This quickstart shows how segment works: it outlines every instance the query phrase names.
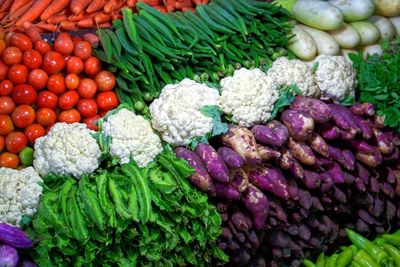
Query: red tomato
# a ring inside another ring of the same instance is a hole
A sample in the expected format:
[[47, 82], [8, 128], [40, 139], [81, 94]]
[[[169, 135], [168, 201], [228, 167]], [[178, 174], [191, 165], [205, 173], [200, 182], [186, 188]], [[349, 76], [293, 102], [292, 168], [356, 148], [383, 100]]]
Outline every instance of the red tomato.
[[85, 60], [90, 57], [92, 52], [92, 48], [89, 42], [85, 41], [79, 41], [77, 42], [76, 42], [73, 53], [74, 53], [74, 55], [82, 59], [83, 60]]
[[24, 65], [20, 64], [16, 64], [16, 65], [11, 66], [8, 71], [8, 77], [13, 83], [14, 84], [21, 84], [26, 82], [28, 75], [28, 68]]
[[15, 126], [19, 128], [25, 128], [31, 124], [35, 121], [35, 110], [29, 105], [24, 104], [16, 107], [11, 116]]
[[69, 34], [63, 33], [56, 38], [56, 39], [54, 43], [54, 50], [58, 52], [63, 55], [68, 55], [72, 53], [74, 49], [74, 44]]
[[80, 99], [77, 105], [77, 109], [82, 116], [85, 117], [92, 117], [97, 114], [98, 110], [98, 108], [95, 100], [93, 99]]
[[33, 144], [37, 138], [38, 138], [45, 135], [45, 130], [43, 126], [39, 124], [31, 124], [26, 128], [24, 132], [29, 141], [29, 142]]
[[0, 136], [0, 152], [4, 150], [5, 144], [5, 139], [1, 134]]
[[71, 73], [78, 74], [82, 72], [84, 68], [84, 63], [81, 58], [74, 56], [72, 56], [66, 61], [66, 65], [67, 73]]
[[77, 92], [75, 91], [67, 91], [59, 97], [58, 105], [61, 109], [66, 110], [68, 110], [72, 108], [77, 104], [79, 100], [79, 96]]
[[58, 73], [64, 69], [65, 65], [65, 61], [63, 57], [60, 53], [52, 51], [48, 51], [44, 56], [43, 62], [42, 64], [42, 68], [47, 74], [52, 75]]
[[51, 47], [47, 42], [43, 40], [38, 40], [40, 41], [35, 42], [34, 47], [34, 49], [38, 51], [43, 55], [44, 55], [48, 52], [51, 51]]
[[25, 51], [33, 48], [33, 44], [29, 37], [24, 34], [20, 33], [15, 33], [11, 36], [10, 40], [10, 44], [17, 47], [23, 51]]
[[0, 80], [3, 80], [7, 78], [9, 67], [6, 65], [0, 60]]
[[65, 92], [66, 89], [63, 76], [59, 74], [53, 74], [55, 75], [51, 75], [48, 80], [47, 85], [48, 90], [58, 95], [59, 95]]
[[24, 133], [17, 131], [16, 131], [8, 134], [5, 139], [6, 150], [12, 153], [17, 153], [21, 151], [26, 146], [28, 142], [27, 138]]
[[102, 92], [98, 94], [96, 99], [98, 107], [103, 110], [107, 110], [108, 111], [117, 107], [119, 103], [119, 101], [116, 94], [112, 91], [105, 91], [107, 92]]
[[71, 110], [67, 110], [60, 113], [58, 121], [61, 122], [69, 123], [80, 122], [81, 118], [81, 116], [77, 110], [75, 109], [69, 109]]
[[101, 117], [103, 117], [107, 115], [108, 111], [106, 110], [99, 110], [98, 115]]
[[95, 125], [95, 122], [101, 118], [98, 114], [95, 115], [89, 118], [85, 118], [83, 119], [83, 123], [85, 123], [88, 127], [89, 129], [93, 130], [98, 131], [98, 127], [99, 126]]
[[9, 115], [1, 114], [0, 117], [0, 135], [6, 135], [14, 130], [14, 126], [11, 118]]
[[48, 79], [48, 75], [47, 74], [44, 70], [40, 69], [34, 69], [33, 71], [32, 69], [28, 75], [28, 83], [33, 86], [36, 90], [40, 90], [45, 88], [47, 84]]
[[104, 70], [100, 72], [95, 76], [95, 81], [97, 85], [99, 91], [109, 91], [111, 90], [115, 87], [116, 81], [114, 74], [109, 71], [105, 70]]
[[97, 90], [97, 86], [95, 82], [91, 79], [86, 78], [82, 79], [81, 80], [79, 86], [77, 90], [80, 96], [84, 98], [92, 98], [95, 94]]
[[14, 169], [18, 167], [19, 163], [19, 159], [17, 155], [9, 152], [3, 152], [0, 156], [0, 167], [12, 168]]
[[11, 114], [15, 107], [15, 104], [11, 98], [12, 97], [6, 96], [1, 96], [0, 99], [0, 114]]
[[78, 75], [74, 74], [68, 74], [65, 78], [64, 80], [66, 88], [70, 90], [76, 90], [78, 88], [80, 81], [80, 79]]
[[11, 94], [12, 91], [14, 86], [13, 87], [13, 83], [9, 80], [4, 80], [0, 82], [0, 95], [7, 95]]
[[12, 65], [19, 64], [22, 60], [22, 54], [21, 50], [17, 47], [13, 46], [9, 46], [3, 51], [2, 58], [4, 63], [8, 65]]
[[45, 127], [49, 127], [55, 124], [56, 120], [56, 115], [55, 111], [49, 108], [40, 108], [36, 113], [36, 122], [41, 125]]
[[93, 76], [100, 72], [101, 70], [101, 63], [99, 59], [95, 57], [89, 57], [89, 58], [85, 60], [84, 67], [84, 69], [85, 73], [91, 76]]
[[12, 94], [12, 98], [16, 104], [27, 104], [31, 105], [34, 104], [37, 98], [37, 94], [35, 90], [31, 85], [27, 84], [19, 84], [13, 88]]
[[58, 96], [55, 94], [49, 91], [45, 90], [46, 91], [43, 91], [38, 94], [37, 103], [36, 103], [39, 108], [47, 108], [54, 109], [57, 107], [58, 103]]
[[24, 52], [23, 57], [23, 64], [30, 69], [39, 69], [42, 64], [43, 59], [41, 54], [36, 50], [31, 49]]

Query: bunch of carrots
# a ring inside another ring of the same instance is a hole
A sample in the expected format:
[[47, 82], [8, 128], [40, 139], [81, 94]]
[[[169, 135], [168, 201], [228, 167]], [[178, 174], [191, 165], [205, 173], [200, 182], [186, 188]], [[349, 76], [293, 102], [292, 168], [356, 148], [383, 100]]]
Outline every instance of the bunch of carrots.
[[194, 10], [197, 5], [203, 4], [207, 4], [210, 0], [0, 0], [0, 25], [5, 29], [12, 31], [21, 31], [34, 30], [38, 32], [75, 31], [75, 30], [93, 28], [105, 28], [110, 27], [112, 21], [121, 17], [121, 9], [128, 7], [136, 12], [136, 2], [143, 2], [159, 10], [164, 13], [178, 10], [183, 11]]

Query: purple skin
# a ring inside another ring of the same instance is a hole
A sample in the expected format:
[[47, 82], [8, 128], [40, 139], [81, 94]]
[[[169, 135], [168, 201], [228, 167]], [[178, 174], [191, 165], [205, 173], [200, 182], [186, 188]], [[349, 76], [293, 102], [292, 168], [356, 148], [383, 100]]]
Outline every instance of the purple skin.
[[299, 141], [295, 141], [291, 138], [289, 138], [288, 145], [289, 149], [293, 156], [303, 164], [313, 166], [316, 162], [316, 158], [312, 150], [306, 143]]
[[400, 152], [399, 150], [396, 146], [394, 150], [390, 155], [384, 157], [385, 162], [386, 161], [391, 161], [389, 162], [396, 161], [399, 157]]
[[400, 144], [400, 138], [397, 134], [392, 131], [387, 131], [383, 133], [388, 141], [392, 143], [396, 146], [399, 146]]
[[361, 178], [364, 183], [367, 184], [369, 183], [370, 176], [371, 176], [369, 171], [360, 163], [357, 162], [356, 164], [357, 166], [358, 177]]
[[316, 167], [320, 169], [323, 169], [327, 167], [329, 168], [333, 163], [333, 161], [329, 159], [323, 158], [317, 158], [315, 166]]
[[223, 183], [214, 182], [214, 184], [216, 195], [217, 197], [221, 197], [230, 200], [236, 200], [240, 199], [240, 193], [234, 186], [229, 184]]
[[275, 201], [270, 201], [270, 208], [274, 210], [275, 216], [278, 219], [286, 223], [287, 223], [287, 215], [283, 208], [280, 204], [279, 202]]
[[273, 130], [266, 126], [262, 125], [257, 125], [252, 128], [252, 131], [257, 141], [268, 145], [272, 145], [276, 146], [275, 141], [275, 140], [278, 142], [277, 138]]
[[334, 195], [335, 199], [339, 201], [340, 202], [345, 203], [347, 202], [347, 198], [345, 193], [335, 186], [334, 187]]
[[286, 248], [289, 244], [291, 241], [290, 236], [287, 234], [281, 231], [270, 231], [266, 236], [266, 241], [267, 241], [269, 245], [281, 248]]
[[343, 141], [347, 141], [354, 140], [356, 136], [357, 132], [349, 130], [341, 130], [340, 136]]
[[342, 164], [344, 168], [346, 168], [348, 170], [354, 170], [355, 168], [355, 157], [353, 153], [349, 150], [348, 149], [344, 149], [343, 151], [342, 149], [342, 154], [344, 159], [343, 164]]
[[313, 190], [319, 188], [321, 184], [321, 181], [320, 176], [318, 173], [310, 171], [304, 170], [304, 177], [303, 182], [307, 189]]
[[315, 122], [320, 123], [324, 123], [328, 122], [331, 118], [332, 115], [330, 107], [326, 104], [320, 100], [316, 99], [312, 99], [300, 96], [297, 96], [291, 105], [291, 109], [303, 112], [311, 116]]
[[243, 169], [233, 169], [235, 170], [231, 170], [231, 180], [230, 184], [234, 186], [239, 192], [243, 192], [248, 189], [247, 188], [249, 183], [249, 179], [246, 173]]
[[269, 202], [267, 198], [258, 188], [251, 184], [250, 183], [247, 191], [242, 199], [244, 204], [248, 210], [252, 213], [253, 217], [253, 223], [256, 229], [259, 230], [263, 229], [265, 226], [266, 219], [268, 215], [269, 209]]
[[335, 140], [340, 138], [341, 136], [341, 130], [336, 126], [331, 125], [326, 123], [320, 125], [318, 125], [317, 130], [317, 131], [324, 139], [329, 140]]
[[20, 229], [10, 225], [2, 223], [0, 223], [0, 243], [11, 246], [15, 248], [30, 248], [33, 246], [32, 243], [28, 237], [25, 232]]
[[0, 245], [0, 266], [9, 267], [15, 267], [17, 266], [19, 261], [19, 257], [18, 253], [16, 249], [10, 246], [6, 245]]
[[225, 183], [229, 182], [229, 170], [221, 156], [217, 152], [211, 145], [205, 144], [200, 143], [196, 148], [195, 152], [199, 155], [210, 176], [218, 182]]
[[331, 107], [332, 113], [332, 118], [336, 125], [340, 128], [344, 130], [349, 130], [353, 131], [357, 133], [361, 131], [356, 120], [354, 119], [355, 117], [351, 111], [345, 107], [337, 104], [329, 104], [330, 109]]
[[396, 181], [396, 177], [394, 172], [393, 169], [392, 169], [388, 167], [386, 168], [387, 170], [386, 181], [389, 183], [394, 184]]
[[383, 224], [378, 221], [365, 210], [364, 209], [360, 209], [362, 210], [359, 210], [357, 214], [358, 214], [359, 218], [368, 224], [373, 225], [379, 225]]
[[397, 196], [400, 196], [400, 170], [393, 170], [394, 173], [396, 178], [396, 185], [395, 192]]
[[28, 261], [24, 261], [18, 266], [21, 267], [37, 267], [39, 266], [35, 263]]
[[386, 211], [385, 216], [388, 222], [389, 221], [390, 221], [395, 218], [396, 212], [396, 207], [390, 200], [386, 200]]
[[385, 117], [386, 116], [380, 116], [376, 115], [373, 117], [368, 119], [367, 121], [368, 125], [372, 128], [382, 129], [385, 128], [385, 123], [384, 125]]
[[304, 240], [309, 240], [311, 237], [311, 232], [309, 228], [304, 224], [301, 224], [299, 227], [299, 237], [303, 239]]
[[392, 199], [393, 197], [394, 199], [395, 192], [393, 188], [389, 183], [385, 182], [381, 183], [381, 189], [383, 192], [384, 193]]
[[308, 144], [309, 143], [312, 149], [321, 155], [327, 157], [329, 154], [329, 146], [321, 136], [317, 134], [313, 134], [311, 138], [309, 139], [308, 140]]
[[395, 144], [388, 139], [387, 136], [388, 135], [383, 134], [383, 132], [377, 129], [373, 129], [373, 133], [375, 137], [376, 144], [380, 153], [384, 154], [388, 154], [392, 153], [395, 147]]
[[369, 126], [367, 122], [360, 117], [355, 115], [354, 114], [354, 119], [357, 123], [361, 131], [362, 135], [364, 139], [370, 139], [372, 136], [373, 135], [372, 130]]
[[357, 177], [355, 180], [355, 185], [356, 189], [362, 192], [365, 192], [366, 190], [366, 188], [364, 183], [362, 179]]
[[317, 197], [312, 197], [313, 201], [313, 205], [312, 205], [315, 209], [320, 211], [324, 211], [324, 207], [322, 205], [320, 201]]
[[371, 177], [370, 180], [369, 188], [369, 192], [374, 193], [378, 193], [380, 190], [380, 186], [378, 181], [377, 178], [373, 177]]
[[237, 168], [241, 168], [244, 164], [245, 162], [243, 158], [233, 150], [231, 148], [223, 146], [218, 149], [218, 152], [228, 166], [229, 168], [233, 169]]
[[281, 153], [265, 146], [264, 146], [257, 144], [257, 148], [261, 157], [263, 161], [268, 161], [274, 159], [279, 159], [281, 155]]
[[329, 149], [329, 154], [332, 159], [337, 162], [343, 165], [344, 165], [344, 156], [341, 150], [335, 147], [330, 146]]
[[314, 131], [314, 121], [310, 116], [305, 113], [288, 109], [290, 110], [285, 110], [282, 114], [281, 119], [284, 124], [288, 129], [291, 136], [296, 140], [300, 140], [304, 141], [311, 137], [311, 136]]
[[358, 151], [364, 153], [369, 153], [371, 154], [376, 153], [376, 148], [370, 145], [366, 142], [362, 140], [353, 140], [349, 142], [352, 147]]
[[377, 151], [373, 154], [367, 153], [357, 152], [355, 156], [357, 160], [372, 168], [375, 168], [382, 163], [383, 158], [379, 151]]
[[232, 222], [239, 231], [247, 231], [249, 230], [251, 226], [249, 225], [248, 225], [246, 217], [243, 213], [239, 212], [236, 212], [232, 215], [231, 220]]
[[288, 185], [288, 191], [291, 199], [296, 200], [298, 200], [299, 196], [298, 198], [298, 187], [296, 183], [293, 179], [291, 179], [287, 181]]
[[350, 107], [350, 111], [354, 113], [353, 114], [361, 116], [368, 116], [366, 117], [373, 116], [374, 114], [374, 108], [373, 104], [366, 102], [364, 103], [358, 103]]
[[328, 169], [327, 171], [330, 175], [335, 183], [344, 183], [344, 177], [343, 172], [339, 164], [335, 163], [334, 163], [332, 167], [333, 168]]
[[369, 233], [370, 231], [370, 229], [367, 223], [366, 224], [363, 220], [359, 219], [358, 219], [356, 223], [356, 231], [360, 233]]
[[309, 210], [311, 207], [313, 202], [311, 194], [307, 191], [299, 189], [299, 204], [304, 208], [307, 210]]
[[344, 182], [349, 185], [354, 183], [356, 178], [352, 174], [345, 172], [343, 172], [344, 178]]
[[333, 182], [323, 182], [321, 185], [320, 190], [322, 193], [326, 193], [331, 190], [331, 189], [334, 184]]
[[233, 237], [231, 232], [229, 228], [225, 227], [222, 227], [221, 230], [221, 237], [226, 238], [224, 239], [232, 240]]
[[270, 122], [265, 125], [274, 132], [276, 139], [274, 140], [274, 144], [271, 145], [277, 146], [279, 147], [284, 145], [287, 140], [289, 136], [289, 132], [287, 128], [281, 123], [278, 121], [274, 120]]
[[176, 155], [180, 158], [186, 160], [191, 167], [196, 171], [190, 175], [189, 180], [197, 187], [201, 190], [206, 192], [215, 193], [215, 189], [212, 180], [207, 171], [200, 158], [196, 153], [183, 147], [179, 147], [175, 149]]

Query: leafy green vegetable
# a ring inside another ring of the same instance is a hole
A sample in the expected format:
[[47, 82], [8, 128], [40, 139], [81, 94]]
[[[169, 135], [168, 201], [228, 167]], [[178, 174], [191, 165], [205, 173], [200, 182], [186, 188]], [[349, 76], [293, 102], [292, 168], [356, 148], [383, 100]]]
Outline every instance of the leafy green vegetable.
[[299, 88], [298, 88], [296, 84], [292, 84], [294, 85], [291, 85], [281, 89], [279, 93], [279, 97], [277, 101], [275, 102], [273, 111], [272, 111], [270, 119], [274, 119], [278, 113], [282, 111], [285, 107], [290, 106], [291, 104], [294, 100], [296, 94], [301, 96], [302, 92]]

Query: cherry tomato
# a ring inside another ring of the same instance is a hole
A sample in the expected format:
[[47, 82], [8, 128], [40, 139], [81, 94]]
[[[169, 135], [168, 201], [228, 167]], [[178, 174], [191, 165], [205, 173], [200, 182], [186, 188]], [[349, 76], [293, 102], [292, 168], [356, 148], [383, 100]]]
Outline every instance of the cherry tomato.
[[48, 75], [47, 74], [44, 70], [40, 69], [34, 69], [29, 72], [27, 82], [35, 88], [33, 89], [39, 90], [43, 89], [46, 87], [48, 79]]
[[24, 104], [16, 107], [11, 116], [15, 126], [19, 128], [25, 128], [31, 124], [35, 121], [35, 110], [29, 105]]
[[58, 121], [61, 122], [69, 123], [80, 122], [81, 118], [81, 116], [77, 110], [75, 109], [69, 109], [71, 110], [67, 110], [60, 113]]
[[31, 49], [24, 52], [23, 57], [23, 64], [30, 69], [39, 69], [42, 64], [43, 59], [41, 54], [36, 50]]
[[3, 152], [0, 156], [0, 167], [11, 168], [15, 169], [16, 168], [18, 167], [19, 163], [19, 159], [17, 155], [9, 152]]
[[11, 38], [14, 33], [14, 32], [9, 31], [5, 36], [4, 40], [5, 40], [7, 46], [8, 46], [12, 45], [10, 43]]
[[6, 135], [14, 130], [14, 126], [11, 118], [9, 115], [1, 114], [0, 115], [0, 135], [6, 136], [4, 135]]
[[49, 91], [46, 90], [39, 93], [38, 96], [36, 104], [39, 108], [47, 108], [54, 109], [57, 107], [58, 103], [58, 96], [55, 94]]
[[22, 150], [26, 146], [28, 142], [27, 138], [24, 133], [17, 131], [16, 131], [8, 134], [5, 139], [6, 150], [12, 153], [17, 153]]
[[104, 70], [100, 72], [95, 76], [95, 81], [97, 85], [99, 91], [109, 91], [111, 90], [115, 87], [116, 81], [114, 74], [109, 71], [105, 70]]
[[107, 115], [108, 111], [106, 110], [99, 110], [98, 115], [101, 117], [103, 117]]
[[103, 110], [107, 110], [108, 111], [118, 106], [119, 102], [119, 101], [116, 94], [112, 91], [105, 91], [107, 92], [102, 92], [98, 94], [96, 99], [98, 107]]
[[54, 110], [49, 108], [40, 108], [36, 113], [36, 122], [41, 125], [45, 127], [49, 127], [55, 124], [56, 120], [56, 114]]
[[39, 124], [30, 124], [24, 131], [24, 132], [29, 141], [29, 142], [33, 144], [37, 138], [38, 138], [45, 135], [45, 130], [43, 126]]
[[0, 114], [11, 114], [13, 111], [15, 107], [15, 103], [14, 102], [11, 98], [12, 97], [6, 96], [1, 96], [0, 99]]
[[85, 123], [88, 127], [89, 129], [93, 130], [98, 131], [98, 127], [99, 126], [95, 125], [95, 122], [101, 118], [98, 114], [95, 115], [89, 118], [85, 118], [83, 119], [83, 123]]
[[79, 86], [77, 90], [80, 96], [84, 98], [92, 98], [95, 94], [97, 90], [97, 86], [95, 82], [92, 79], [84, 78], [85, 79], [81, 79], [80, 82]]
[[75, 91], [67, 91], [59, 97], [58, 105], [61, 109], [66, 110], [68, 110], [72, 108], [77, 104], [79, 100], [79, 96], [77, 92]]
[[13, 83], [9, 80], [4, 80], [0, 82], [0, 95], [7, 95], [11, 94], [12, 91], [14, 86], [13, 87]]
[[28, 75], [28, 68], [24, 65], [20, 64], [17, 64], [10, 67], [8, 73], [8, 77], [13, 83], [14, 84], [21, 84], [26, 82]]
[[40, 41], [35, 42], [34, 47], [34, 49], [38, 51], [43, 55], [44, 55], [48, 52], [51, 51], [51, 47], [47, 42], [43, 40], [38, 40]]
[[89, 42], [85, 41], [79, 41], [77, 42], [76, 42], [73, 53], [74, 53], [74, 55], [82, 59], [83, 60], [85, 60], [90, 57], [92, 52], [92, 48]]
[[5, 145], [5, 139], [1, 134], [0, 137], [0, 151], [1, 153], [4, 149]]
[[47, 85], [48, 90], [58, 95], [59, 95], [65, 92], [66, 89], [63, 76], [59, 74], [53, 74], [55, 75], [51, 75], [48, 80]]
[[34, 104], [37, 98], [37, 94], [35, 90], [31, 85], [27, 84], [19, 84], [13, 88], [12, 94], [12, 98], [16, 104], [27, 104], [31, 105]]
[[6, 65], [0, 60], [0, 80], [3, 80], [7, 78], [9, 67]]
[[82, 116], [85, 117], [91, 117], [97, 114], [98, 110], [98, 108], [95, 100], [93, 99], [80, 99], [77, 105], [77, 109]]
[[19, 64], [22, 60], [22, 55], [23, 57], [21, 50], [17, 47], [13, 46], [9, 46], [3, 51], [2, 58], [4, 63], [8, 65], [12, 65]]
[[10, 44], [17, 47], [23, 51], [25, 51], [33, 48], [33, 44], [30, 38], [24, 34], [20, 33], [15, 33], [11, 36], [10, 40]]
[[52, 75], [58, 73], [64, 69], [65, 65], [65, 61], [63, 57], [60, 53], [52, 51], [48, 51], [44, 56], [43, 62], [42, 64], [42, 68], [47, 74]]
[[58, 52], [63, 55], [68, 55], [72, 53], [74, 49], [74, 44], [69, 34], [63, 33], [62, 32], [56, 39], [53, 46], [55, 51]]
[[91, 76], [93, 76], [100, 72], [101, 70], [101, 63], [99, 59], [95, 57], [89, 57], [89, 58], [85, 60], [84, 67], [84, 69], [85, 73]]
[[66, 62], [66, 65], [67, 73], [71, 73], [78, 74], [82, 72], [84, 68], [84, 62], [80, 58], [75, 56], [70, 56]]
[[78, 42], [83, 40], [82, 39], [82, 38], [78, 36], [71, 36], [71, 38], [74, 43], [74, 50], [77, 42], [78, 44]]
[[70, 90], [76, 90], [78, 88], [80, 81], [80, 79], [78, 75], [74, 74], [68, 74], [65, 78], [64, 80], [66, 88]]
[[0, 39], [0, 55], [1, 55], [7, 46], [6, 45], [4, 40]]

